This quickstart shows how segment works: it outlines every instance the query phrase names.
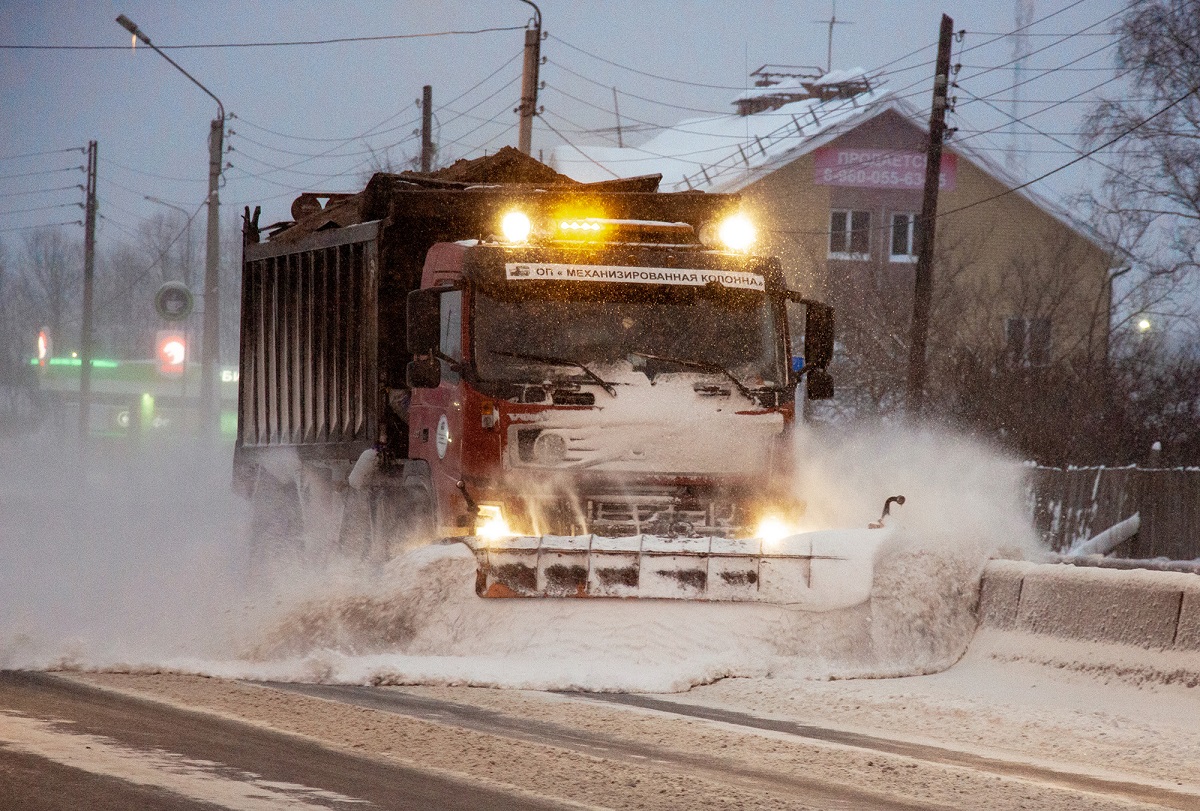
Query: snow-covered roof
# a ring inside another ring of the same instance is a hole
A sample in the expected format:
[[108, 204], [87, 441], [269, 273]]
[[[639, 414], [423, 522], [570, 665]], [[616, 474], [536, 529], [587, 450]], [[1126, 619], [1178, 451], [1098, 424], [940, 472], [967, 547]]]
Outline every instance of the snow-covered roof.
[[[553, 148], [550, 163], [557, 171], [584, 182], [662, 173], [662, 191], [702, 190], [712, 192], [736, 192], [785, 165], [825, 145], [867, 121], [891, 109], [920, 129], [927, 131], [926, 115], [882, 85], [848, 97], [806, 98], [748, 116], [733, 114], [689, 119], [660, 132], [638, 147], [560, 145]], [[1064, 206], [1025, 187], [1015, 192], [1102, 249], [1110, 247], [1093, 229], [1075, 219]], [[963, 144], [949, 143], [946, 148], [966, 158], [1009, 189], [1021, 184], [993, 159]], [[863, 80], [862, 69], [832, 72], [818, 79], [828, 85]], [[766, 93], [779, 93], [782, 84], [756, 88]]]
[[[591, 181], [658, 173], [663, 174], [662, 189], [668, 191], [703, 189], [709, 191], [735, 191], [777, 167], [819, 146], [896, 103], [891, 93], [885, 89], [874, 89], [844, 99], [805, 98], [774, 109], [745, 116], [733, 114], [690, 119], [660, 132], [638, 147], [618, 147], [561, 145], [554, 148], [550, 163], [559, 171], [578, 180]], [[781, 84], [755, 89], [769, 95], [780, 93]]]

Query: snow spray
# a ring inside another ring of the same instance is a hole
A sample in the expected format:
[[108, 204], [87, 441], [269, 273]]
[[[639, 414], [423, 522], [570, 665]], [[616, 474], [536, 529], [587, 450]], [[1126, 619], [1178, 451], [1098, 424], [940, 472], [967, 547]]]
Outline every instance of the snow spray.
[[0, 667], [169, 670], [227, 677], [385, 684], [465, 684], [536, 689], [676, 691], [729, 676], [855, 677], [931, 672], [954, 664], [973, 632], [979, 572], [989, 554], [1018, 554], [1033, 547], [1033, 534], [1021, 509], [1019, 466], [971, 441], [950, 435], [890, 429], [864, 432], [798, 432], [796, 493], [808, 503], [808, 521], [826, 526], [862, 526], [878, 517], [885, 497], [903, 492], [908, 502], [893, 515], [899, 536], [880, 561], [871, 602], [851, 609], [814, 614], [774, 605], [645, 600], [480, 600], [474, 593], [474, 557], [460, 544], [429, 545], [379, 565], [356, 555], [280, 560], [273, 568], [249, 564], [249, 506], [229, 491], [229, 449], [183, 442], [93, 458], [87, 466], [28, 444], [5, 446], [0, 488]]

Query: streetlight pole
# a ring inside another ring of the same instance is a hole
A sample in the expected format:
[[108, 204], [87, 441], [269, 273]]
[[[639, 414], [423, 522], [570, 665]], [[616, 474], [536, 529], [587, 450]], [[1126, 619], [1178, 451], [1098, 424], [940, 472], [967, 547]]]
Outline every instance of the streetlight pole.
[[209, 138], [209, 178], [207, 222], [206, 265], [204, 289], [201, 392], [202, 425], [209, 430], [216, 429], [219, 416], [216, 382], [219, 364], [219, 329], [220, 325], [219, 288], [219, 197], [218, 190], [223, 149], [224, 107], [220, 99], [160, 49], [125, 15], [121, 15], [115, 20], [136, 38], [159, 54], [218, 104], [218, 115], [211, 123]]

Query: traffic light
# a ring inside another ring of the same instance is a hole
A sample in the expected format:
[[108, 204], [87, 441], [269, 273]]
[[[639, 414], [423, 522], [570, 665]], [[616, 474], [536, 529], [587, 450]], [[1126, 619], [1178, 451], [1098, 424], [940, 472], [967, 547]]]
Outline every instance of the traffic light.
[[159, 373], [164, 377], [173, 378], [181, 377], [184, 373], [187, 356], [187, 342], [186, 337], [182, 332], [160, 330], [157, 334], [156, 349]]
[[41, 329], [37, 336], [37, 358], [39, 366], [45, 367], [48, 361], [52, 356], [52, 344], [48, 329]]

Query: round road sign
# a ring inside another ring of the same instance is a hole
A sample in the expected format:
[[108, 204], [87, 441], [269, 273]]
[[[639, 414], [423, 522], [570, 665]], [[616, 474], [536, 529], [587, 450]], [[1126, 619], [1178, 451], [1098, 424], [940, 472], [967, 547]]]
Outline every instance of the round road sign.
[[157, 313], [164, 319], [170, 321], [180, 320], [187, 317], [192, 311], [194, 303], [193, 295], [189, 288], [181, 282], [171, 281], [163, 284], [156, 293], [154, 301]]

